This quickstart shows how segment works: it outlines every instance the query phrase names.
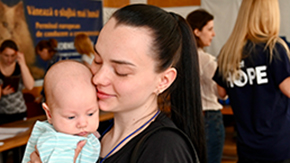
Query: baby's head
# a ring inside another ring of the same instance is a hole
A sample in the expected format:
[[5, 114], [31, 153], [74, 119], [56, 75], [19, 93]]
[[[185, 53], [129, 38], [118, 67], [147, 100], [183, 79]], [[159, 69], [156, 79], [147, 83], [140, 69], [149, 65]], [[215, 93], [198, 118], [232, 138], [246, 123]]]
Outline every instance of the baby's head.
[[99, 123], [99, 110], [97, 102], [96, 90], [94, 86], [91, 81], [92, 75], [89, 69], [84, 65], [78, 62], [70, 60], [66, 60], [64, 61], [60, 61], [54, 64], [48, 71], [45, 76], [44, 81], [44, 87], [46, 99], [46, 102], [42, 105], [46, 113], [48, 120], [54, 127], [56, 131], [68, 134], [83, 136], [87, 136], [88, 134], [96, 131], [98, 127]]

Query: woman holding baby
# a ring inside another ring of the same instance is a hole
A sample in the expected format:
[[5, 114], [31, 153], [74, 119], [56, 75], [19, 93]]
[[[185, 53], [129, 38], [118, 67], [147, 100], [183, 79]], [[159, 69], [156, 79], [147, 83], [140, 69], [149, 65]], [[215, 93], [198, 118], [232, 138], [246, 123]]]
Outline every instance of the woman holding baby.
[[[105, 127], [106, 131], [100, 133], [101, 149], [99, 163], [151, 162], [168, 163], [184, 162], [206, 162], [203, 124], [199, 83], [199, 75], [197, 49], [191, 29], [183, 18], [176, 14], [167, 12], [157, 7], [143, 4], [136, 4], [127, 6], [116, 11], [101, 31], [95, 46], [96, 55], [91, 67], [93, 75], [92, 81], [96, 87], [99, 106], [101, 110], [114, 113], [114, 121]], [[31, 155], [31, 162], [39, 162], [37, 152]], [[80, 142], [76, 150], [76, 155], [78, 154], [85, 142]], [[162, 111], [170, 107], [170, 113], [166, 114]], [[136, 148], [137, 143], [142, 144]]]

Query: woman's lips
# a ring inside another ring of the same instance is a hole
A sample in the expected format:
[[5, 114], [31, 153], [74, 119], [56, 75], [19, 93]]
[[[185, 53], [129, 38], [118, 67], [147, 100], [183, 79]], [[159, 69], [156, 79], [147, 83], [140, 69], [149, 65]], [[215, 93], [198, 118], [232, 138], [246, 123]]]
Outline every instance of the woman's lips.
[[97, 91], [97, 97], [100, 99], [106, 99], [111, 97], [111, 95], [105, 93], [100, 91]]

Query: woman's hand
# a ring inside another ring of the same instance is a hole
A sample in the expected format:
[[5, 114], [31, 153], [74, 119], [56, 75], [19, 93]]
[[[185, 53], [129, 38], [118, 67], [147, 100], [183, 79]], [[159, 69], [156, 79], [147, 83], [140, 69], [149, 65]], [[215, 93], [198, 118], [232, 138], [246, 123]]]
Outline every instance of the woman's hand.
[[[42, 163], [42, 161], [41, 161], [37, 147], [35, 145], [35, 148], [36, 150], [30, 154], [30, 161], [27, 163]], [[84, 141], [80, 141], [77, 145], [77, 148], [75, 150], [74, 163], [75, 163], [76, 160], [82, 149], [86, 143], [86, 140], [82, 140]]]
[[35, 102], [39, 104], [42, 102], [43, 98], [43, 97], [44, 96], [40, 95], [36, 97], [34, 101]]
[[26, 65], [25, 58], [23, 53], [18, 51], [17, 54], [17, 61], [20, 66], [25, 65]]
[[86, 140], [82, 140], [84, 141], [80, 141], [77, 145], [77, 148], [75, 150], [74, 163], [75, 163], [77, 158], [85, 144], [86, 144]]
[[15, 91], [12, 87], [11, 88], [9, 84], [8, 86], [7, 86], [3, 89], [2, 90], [2, 95], [7, 95], [15, 92]]
[[41, 161], [37, 147], [35, 145], [35, 148], [36, 150], [30, 154], [30, 161], [27, 163], [42, 163], [42, 161]]

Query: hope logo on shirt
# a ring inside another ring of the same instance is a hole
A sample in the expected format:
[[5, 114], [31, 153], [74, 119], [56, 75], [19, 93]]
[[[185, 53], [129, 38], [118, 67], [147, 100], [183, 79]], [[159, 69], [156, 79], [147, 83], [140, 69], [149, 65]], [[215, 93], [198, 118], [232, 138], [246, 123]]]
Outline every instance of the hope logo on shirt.
[[[238, 73], [239, 77], [238, 79], [233, 80], [233, 78], [230, 73], [227, 79], [229, 85], [232, 89], [235, 86], [239, 87], [243, 87], [248, 83], [251, 85], [253, 85], [255, 81], [259, 85], [268, 83], [267, 72], [266, 73], [267, 67], [268, 66], [263, 65], [261, 66], [247, 68], [244, 71], [240, 69]], [[240, 65], [242, 67], [244, 66], [243, 61], [242, 61]]]

